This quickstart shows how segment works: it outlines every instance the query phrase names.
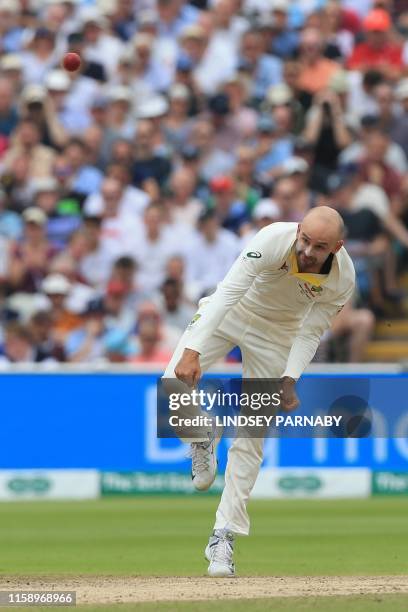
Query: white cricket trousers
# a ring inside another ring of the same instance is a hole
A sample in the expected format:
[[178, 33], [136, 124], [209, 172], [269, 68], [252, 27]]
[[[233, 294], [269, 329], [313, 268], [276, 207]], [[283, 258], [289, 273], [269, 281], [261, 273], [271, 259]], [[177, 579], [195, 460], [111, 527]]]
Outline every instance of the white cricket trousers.
[[[244, 378], [280, 378], [285, 369], [290, 347], [286, 341], [282, 341], [281, 330], [275, 330], [279, 333], [275, 335], [272, 326], [256, 315], [247, 312], [238, 304], [228, 313], [215, 333], [209, 338], [204, 351], [200, 354], [200, 365], [203, 373], [215, 362], [223, 358], [235, 345], [241, 348]], [[263, 455], [263, 438], [235, 438], [229, 450], [225, 476], [225, 485], [216, 514], [215, 529], [225, 528], [237, 534], [248, 535], [250, 523], [247, 508], [247, 503], [261, 466]], [[163, 378], [175, 378], [174, 370], [188, 341], [193, 326], [184, 332], [166, 369]]]

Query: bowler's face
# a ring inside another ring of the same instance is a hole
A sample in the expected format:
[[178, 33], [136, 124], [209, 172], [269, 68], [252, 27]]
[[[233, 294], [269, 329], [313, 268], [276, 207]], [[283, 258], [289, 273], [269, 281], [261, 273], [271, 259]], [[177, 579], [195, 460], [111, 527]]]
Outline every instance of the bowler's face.
[[300, 225], [299, 227], [295, 248], [299, 272], [307, 272], [318, 273], [326, 260], [331, 253], [335, 253], [341, 246], [340, 242], [329, 238], [331, 236], [326, 237], [319, 232], [308, 229], [306, 232]]

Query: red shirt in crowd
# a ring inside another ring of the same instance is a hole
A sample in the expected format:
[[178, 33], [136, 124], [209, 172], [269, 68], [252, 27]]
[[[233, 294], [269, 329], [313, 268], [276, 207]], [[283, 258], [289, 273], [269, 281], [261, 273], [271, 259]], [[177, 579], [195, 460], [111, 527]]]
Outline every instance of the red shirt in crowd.
[[352, 70], [364, 69], [368, 67], [372, 68], [386, 64], [393, 67], [402, 68], [403, 64], [402, 54], [403, 48], [399, 45], [391, 43], [388, 43], [383, 47], [381, 49], [373, 47], [366, 42], [364, 42], [359, 44], [355, 47], [351, 56], [348, 61], [347, 67]]

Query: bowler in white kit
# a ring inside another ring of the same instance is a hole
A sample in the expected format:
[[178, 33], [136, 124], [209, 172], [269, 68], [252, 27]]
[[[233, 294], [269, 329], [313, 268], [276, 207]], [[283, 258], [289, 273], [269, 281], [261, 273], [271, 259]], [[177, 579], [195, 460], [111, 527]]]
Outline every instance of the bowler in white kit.
[[[344, 226], [340, 215], [333, 209], [323, 206], [312, 209], [300, 224], [280, 222], [268, 226], [259, 231], [244, 249], [214, 293], [200, 301], [199, 310], [184, 333], [162, 378], [177, 378], [190, 388], [195, 387], [202, 373], [236, 346], [241, 347], [243, 378], [281, 379], [281, 407], [288, 412], [298, 406], [295, 384], [315, 354], [322, 335], [330, 326], [333, 319], [353, 294], [355, 283], [355, 274], [352, 262], [343, 245]], [[212, 576], [234, 576], [233, 550], [235, 534], [249, 535], [249, 520], [246, 505], [258, 474], [263, 455], [263, 438], [237, 437], [230, 446], [225, 476], [225, 485], [217, 511], [213, 533], [205, 550], [205, 554], [209, 562], [208, 573]], [[215, 480], [217, 467], [215, 437], [208, 437], [191, 442], [192, 476], [196, 490], [207, 490]]]

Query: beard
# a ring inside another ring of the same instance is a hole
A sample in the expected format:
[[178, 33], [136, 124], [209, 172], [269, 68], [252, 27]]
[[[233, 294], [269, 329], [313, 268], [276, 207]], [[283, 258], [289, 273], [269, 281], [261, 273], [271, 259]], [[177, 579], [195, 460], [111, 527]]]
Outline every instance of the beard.
[[315, 266], [319, 264], [317, 257], [310, 257], [306, 256], [304, 250], [296, 245], [295, 251], [298, 265], [299, 272], [304, 272]]

